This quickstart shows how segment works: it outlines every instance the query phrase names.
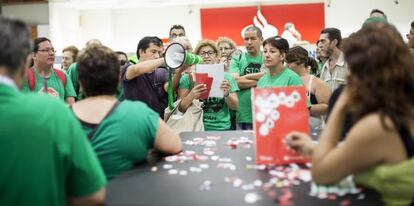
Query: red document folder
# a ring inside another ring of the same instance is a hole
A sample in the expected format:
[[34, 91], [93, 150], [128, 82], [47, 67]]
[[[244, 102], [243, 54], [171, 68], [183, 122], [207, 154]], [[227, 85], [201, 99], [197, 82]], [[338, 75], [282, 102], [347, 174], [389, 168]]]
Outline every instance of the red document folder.
[[207, 88], [207, 92], [203, 93], [200, 97], [200, 99], [208, 99], [212, 84], [213, 80], [213, 77], [209, 77], [207, 73], [196, 73], [196, 83], [199, 84], [206, 84]]

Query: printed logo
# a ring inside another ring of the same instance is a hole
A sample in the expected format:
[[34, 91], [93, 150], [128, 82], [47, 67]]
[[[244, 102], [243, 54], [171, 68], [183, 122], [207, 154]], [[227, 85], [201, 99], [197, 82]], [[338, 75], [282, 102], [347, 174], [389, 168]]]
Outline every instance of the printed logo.
[[[263, 36], [264, 40], [265, 39], [269, 37], [276, 36], [278, 35], [278, 29], [274, 26], [268, 23], [266, 19], [262, 14], [260, 9], [258, 9], [257, 12], [256, 16], [254, 16], [253, 21], [254, 26], [255, 26], [261, 29]], [[252, 25], [248, 25], [242, 29], [241, 33], [242, 39], [244, 36], [245, 30]]]

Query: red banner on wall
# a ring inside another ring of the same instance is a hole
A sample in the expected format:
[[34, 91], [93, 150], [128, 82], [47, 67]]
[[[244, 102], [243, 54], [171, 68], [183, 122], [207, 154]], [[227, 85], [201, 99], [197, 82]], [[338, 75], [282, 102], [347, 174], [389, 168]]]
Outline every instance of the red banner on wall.
[[215, 40], [221, 36], [226, 36], [234, 40], [239, 45], [243, 45], [244, 43], [241, 35], [244, 28], [250, 25], [255, 25], [262, 29], [264, 33], [271, 33], [274, 37], [275, 27], [278, 31], [278, 35], [281, 35], [284, 30], [284, 24], [291, 21], [302, 35], [302, 39], [314, 44], [318, 40], [320, 32], [325, 27], [324, 14], [324, 3], [314, 3], [312, 4], [302, 4], [280, 5], [261, 6], [260, 12], [258, 12], [258, 8], [253, 6], [249, 7], [215, 8], [201, 9], [201, 24], [202, 38]]

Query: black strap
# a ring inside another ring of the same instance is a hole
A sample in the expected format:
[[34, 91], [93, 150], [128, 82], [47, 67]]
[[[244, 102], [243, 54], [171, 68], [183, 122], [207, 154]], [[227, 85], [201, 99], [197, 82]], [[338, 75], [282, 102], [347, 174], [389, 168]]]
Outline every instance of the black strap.
[[407, 155], [408, 158], [414, 157], [414, 141], [410, 132], [406, 126], [400, 121], [398, 119], [395, 115], [387, 115], [390, 117], [394, 124], [397, 129], [401, 139], [404, 145]]
[[399, 133], [402, 140], [407, 153], [408, 158], [410, 158], [414, 156], [414, 141], [411, 135], [409, 130], [404, 126], [403, 126], [399, 128]]
[[110, 110], [105, 116], [100, 123], [93, 127], [92, 132], [91, 130], [88, 134], [88, 139], [91, 140], [92, 140], [93, 137], [99, 127], [100, 124], [108, 117], [112, 114], [119, 105], [120, 103], [118, 100], [112, 107]]

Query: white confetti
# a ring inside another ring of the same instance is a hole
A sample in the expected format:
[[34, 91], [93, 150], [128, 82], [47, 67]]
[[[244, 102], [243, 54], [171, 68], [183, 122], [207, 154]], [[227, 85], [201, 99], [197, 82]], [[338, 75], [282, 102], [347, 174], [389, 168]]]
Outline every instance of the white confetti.
[[173, 165], [169, 164], [164, 164], [163, 167], [165, 169], [169, 169], [173, 168]]
[[255, 203], [261, 199], [261, 198], [257, 193], [253, 192], [252, 193], [248, 193], [246, 194], [244, 199], [246, 203]]

